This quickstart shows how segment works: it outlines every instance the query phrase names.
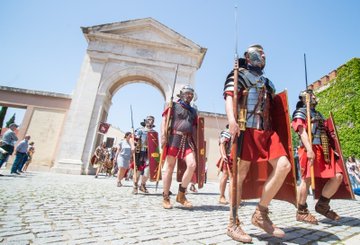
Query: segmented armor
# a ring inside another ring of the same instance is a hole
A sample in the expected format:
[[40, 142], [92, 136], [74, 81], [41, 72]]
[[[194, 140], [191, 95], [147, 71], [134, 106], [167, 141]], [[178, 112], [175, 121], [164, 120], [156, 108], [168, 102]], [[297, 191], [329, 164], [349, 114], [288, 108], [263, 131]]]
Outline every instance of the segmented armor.
[[225, 145], [226, 155], [230, 155], [231, 147], [230, 148], [231, 142], [231, 135], [229, 131], [227, 130], [223, 130], [220, 134], [219, 140], [219, 144], [221, 144], [225, 142]]
[[[314, 109], [311, 109], [310, 113], [311, 121], [312, 145], [322, 145], [323, 150], [326, 163], [330, 161], [329, 154], [329, 144], [328, 137], [324, 123], [325, 119], [322, 114]], [[307, 121], [307, 111], [306, 107], [302, 107], [300, 108], [295, 110], [293, 114], [293, 119], [303, 119], [306, 123]], [[300, 145], [302, 145], [301, 139], [300, 141]]]
[[[268, 79], [262, 75], [256, 75], [252, 73], [249, 70], [242, 68], [239, 69], [238, 84], [238, 92], [245, 90], [247, 90], [248, 94], [246, 104], [247, 111], [246, 122], [246, 128], [255, 128], [261, 130], [271, 130], [271, 120], [269, 111], [271, 106], [272, 96], [275, 92], [275, 88], [272, 82]], [[234, 72], [232, 71], [228, 76], [225, 82], [224, 91], [224, 95], [226, 94], [233, 93], [234, 89]]]
[[[323, 127], [322, 126], [324, 123], [324, 118], [321, 113], [315, 110], [311, 110], [310, 112], [311, 120], [312, 144], [317, 145], [321, 144], [321, 132]], [[306, 123], [307, 121], [307, 116], [306, 107], [304, 107], [297, 109], [293, 114], [293, 119], [297, 119], [298, 118], [303, 119]]]

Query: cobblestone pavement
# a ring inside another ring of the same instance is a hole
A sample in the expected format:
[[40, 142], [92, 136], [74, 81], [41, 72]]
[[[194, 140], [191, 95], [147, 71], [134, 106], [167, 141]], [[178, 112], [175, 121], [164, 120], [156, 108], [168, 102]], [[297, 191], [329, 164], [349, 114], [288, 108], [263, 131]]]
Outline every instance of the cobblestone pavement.
[[[189, 193], [188, 198], [194, 205], [193, 210], [183, 209], [179, 204], [175, 204], [173, 209], [165, 211], [162, 207], [161, 182], [158, 189], [155, 193], [155, 183], [149, 183], [149, 195], [139, 194], [135, 196], [131, 194], [132, 188], [132, 182], [124, 180], [124, 187], [116, 187], [116, 179], [103, 176], [96, 179], [92, 176], [80, 176], [38, 172], [30, 172], [20, 176], [12, 176], [5, 170], [5, 176], [0, 177], [0, 244], [7, 244], [132, 244], [136, 243], [143, 244], [237, 244], [225, 234], [228, 221], [229, 207], [218, 204], [218, 184], [214, 182], [208, 183], [197, 193]], [[360, 200], [335, 200], [331, 202], [332, 206], [342, 217], [338, 223], [321, 217], [314, 210], [314, 202], [310, 196], [308, 202], [310, 209], [320, 221], [319, 225], [309, 225], [295, 221], [295, 207], [288, 203], [274, 200], [270, 206], [272, 220], [286, 231], [286, 236], [282, 239], [273, 238], [251, 225], [250, 219], [256, 204], [256, 200], [246, 201], [240, 210], [240, 218], [243, 223], [244, 230], [252, 236], [254, 244], [350, 244], [360, 240]], [[171, 191], [177, 194], [177, 184], [174, 180]], [[174, 203], [175, 197], [170, 199]]]

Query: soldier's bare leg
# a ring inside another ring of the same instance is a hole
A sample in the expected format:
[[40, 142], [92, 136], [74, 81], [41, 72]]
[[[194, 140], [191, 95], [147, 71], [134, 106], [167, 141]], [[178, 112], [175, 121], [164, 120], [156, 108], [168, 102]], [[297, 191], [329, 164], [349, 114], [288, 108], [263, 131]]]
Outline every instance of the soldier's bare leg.
[[167, 156], [166, 159], [166, 168], [163, 177], [163, 191], [165, 194], [169, 194], [170, 186], [171, 186], [172, 178], [173, 173], [176, 161], [176, 158], [172, 156]]
[[133, 189], [132, 193], [136, 195], [137, 193], [138, 195], [138, 183], [140, 176], [140, 172], [138, 168], [136, 172], [134, 170], [133, 179]]
[[185, 156], [185, 160], [187, 167], [185, 172], [184, 173], [181, 184], [179, 184], [179, 190], [176, 199], [177, 202], [181, 203], [184, 207], [191, 208], [192, 208], [192, 203], [187, 200], [185, 196], [185, 194], [187, 187], [191, 180], [193, 176], [196, 166], [195, 154], [192, 152]]
[[187, 187], [191, 180], [194, 173], [196, 167], [196, 163], [195, 156], [193, 152], [192, 152], [185, 156], [185, 160], [187, 167], [185, 172], [184, 173], [182, 180], [182, 187], [187, 188]]
[[308, 194], [308, 191], [311, 184], [311, 179], [309, 178], [305, 178], [307, 179], [301, 179], [301, 182], [298, 189], [299, 193], [299, 196], [298, 203], [304, 205], [306, 202]]
[[145, 193], [148, 193], [148, 191], [146, 187], [146, 183], [149, 178], [150, 170], [149, 166], [150, 165], [146, 166], [142, 175], [141, 176], [141, 184], [139, 190]]
[[97, 168], [95, 178], [97, 178], [102, 169], [102, 164]]
[[308, 206], [306, 202], [308, 194], [308, 191], [311, 184], [311, 179], [309, 178], [305, 178], [307, 179], [301, 179], [301, 182], [298, 189], [298, 209], [296, 215], [296, 220], [302, 222], [313, 224], [318, 224], [316, 217], [311, 214], [308, 209]]
[[343, 176], [341, 173], [337, 173], [335, 177], [329, 179], [324, 186], [322, 192], [322, 196], [326, 197], [327, 198], [331, 198], [337, 191], [342, 182], [343, 178]]
[[[219, 203], [224, 205], [228, 204], [228, 203], [225, 196], [225, 192], [228, 178], [229, 178], [229, 174], [227, 170], [223, 170], [222, 173], [222, 177], [221, 177], [219, 186], [220, 190], [220, 194]], [[229, 190], [231, 189], [230, 187]], [[230, 199], [230, 194], [229, 197]]]
[[173, 207], [172, 206], [170, 202], [170, 196], [169, 198], [170, 191], [169, 193], [172, 180], [172, 177], [176, 161], [176, 158], [172, 156], [167, 156], [166, 159], [166, 168], [163, 177], [163, 206], [165, 209], [169, 209]]
[[282, 185], [287, 175], [291, 169], [291, 165], [287, 158], [288, 157], [283, 156], [282, 157], [272, 160], [269, 161], [273, 168], [272, 172], [265, 183], [261, 199], [260, 200], [259, 205], [266, 207], [267, 207]]

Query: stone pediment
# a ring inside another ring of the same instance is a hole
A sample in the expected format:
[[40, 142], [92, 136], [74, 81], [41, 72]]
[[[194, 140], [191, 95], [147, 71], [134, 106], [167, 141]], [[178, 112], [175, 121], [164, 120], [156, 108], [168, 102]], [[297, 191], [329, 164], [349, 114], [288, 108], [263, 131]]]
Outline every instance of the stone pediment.
[[169, 46], [194, 50], [201, 50], [200, 53], [205, 53], [207, 49], [205, 49], [171, 29], [152, 18], [145, 18], [143, 19], [139, 19], [113, 23], [100, 25], [89, 27], [82, 27], [82, 31], [89, 42], [93, 38], [99, 38], [106, 39], [107, 36], [110, 39], [130, 42], [134, 43], [161, 46]]

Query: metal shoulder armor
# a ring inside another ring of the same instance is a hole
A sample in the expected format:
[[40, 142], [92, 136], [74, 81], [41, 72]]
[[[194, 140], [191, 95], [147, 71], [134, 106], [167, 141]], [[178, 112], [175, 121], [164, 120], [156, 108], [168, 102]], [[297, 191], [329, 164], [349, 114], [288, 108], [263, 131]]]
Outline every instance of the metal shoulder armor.
[[301, 107], [301, 108], [296, 109], [293, 114], [293, 120], [295, 119], [299, 119], [297, 118], [305, 120], [307, 119], [307, 112], [305, 107]]
[[264, 78], [266, 79], [266, 84], [268, 91], [272, 93], [273, 94], [277, 93], [276, 92], [276, 90], [274, 85], [268, 78]]
[[[253, 78], [250, 76], [251, 74], [247, 69], [243, 68], [239, 68], [238, 79], [238, 86], [237, 90], [239, 91], [242, 89], [247, 89], [252, 86], [254, 85], [254, 79], [250, 79]], [[224, 93], [229, 92], [233, 92], [234, 90], [234, 71], [232, 70], [227, 77], [225, 82], [224, 89]]]
[[259, 78], [255, 76], [246, 69], [242, 68], [240, 68], [239, 71], [239, 77], [238, 82], [239, 80], [239, 86], [244, 89], [248, 89], [256, 84], [257, 78]]
[[219, 138], [219, 144], [224, 144], [222, 143], [230, 142], [231, 140], [231, 135], [229, 131], [227, 130], [225, 130], [221, 132]]
[[222, 131], [220, 135], [220, 138], [231, 139], [231, 135], [229, 131], [225, 130], [227, 131]]

